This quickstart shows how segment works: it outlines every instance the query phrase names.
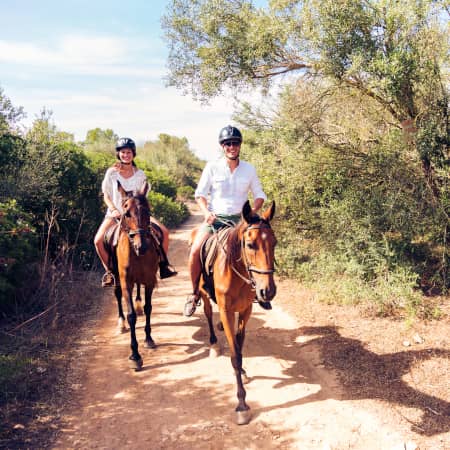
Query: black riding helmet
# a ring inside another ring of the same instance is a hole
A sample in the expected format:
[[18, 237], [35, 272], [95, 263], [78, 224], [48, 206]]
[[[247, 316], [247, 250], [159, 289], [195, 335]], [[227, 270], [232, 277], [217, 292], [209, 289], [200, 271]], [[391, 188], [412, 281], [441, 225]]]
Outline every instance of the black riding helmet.
[[242, 135], [238, 128], [229, 125], [223, 128], [222, 128], [219, 134], [219, 144], [222, 144], [221, 145], [225, 142], [231, 140], [236, 140], [240, 142], [242, 142]]
[[116, 143], [116, 152], [117, 152], [122, 149], [127, 148], [128, 148], [132, 151], [134, 156], [136, 156], [136, 145], [134, 141], [130, 138], [126, 137], [122, 137], [124, 138], [119, 138]]

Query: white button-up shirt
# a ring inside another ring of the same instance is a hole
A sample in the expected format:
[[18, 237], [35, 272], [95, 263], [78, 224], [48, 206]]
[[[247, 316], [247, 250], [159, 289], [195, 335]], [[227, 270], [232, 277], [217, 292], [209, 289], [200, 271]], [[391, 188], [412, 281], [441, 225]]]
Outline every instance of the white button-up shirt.
[[240, 214], [243, 206], [248, 197], [248, 193], [251, 192], [254, 199], [259, 198], [266, 200], [266, 196], [262, 189], [261, 184], [256, 172], [254, 166], [247, 162], [239, 160], [239, 164], [232, 173], [226, 161], [223, 157], [215, 161], [211, 161], [207, 163], [203, 171], [195, 193], [195, 198], [202, 197], [208, 199], [208, 209], [216, 214], [235, 215]]
[[[118, 189], [117, 181], [119, 181], [126, 192], [131, 191], [135, 192], [139, 190], [147, 180], [145, 173], [141, 169], [133, 168], [134, 172], [132, 176], [128, 178], [123, 178], [115, 168], [108, 168], [102, 183], [102, 193], [107, 194], [118, 211], [122, 214], [124, 213], [122, 206], [122, 196]], [[108, 208], [106, 215], [111, 218], [112, 211]]]

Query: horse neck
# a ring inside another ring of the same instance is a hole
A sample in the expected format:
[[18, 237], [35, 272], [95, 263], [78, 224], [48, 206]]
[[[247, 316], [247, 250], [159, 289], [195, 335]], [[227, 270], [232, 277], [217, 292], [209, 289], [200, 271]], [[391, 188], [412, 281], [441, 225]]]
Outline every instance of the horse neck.
[[242, 263], [243, 259], [242, 256], [242, 238], [244, 230], [244, 224], [240, 223], [232, 230], [228, 238], [226, 254], [227, 254], [226, 261], [228, 265], [232, 265], [236, 266], [237, 262]]

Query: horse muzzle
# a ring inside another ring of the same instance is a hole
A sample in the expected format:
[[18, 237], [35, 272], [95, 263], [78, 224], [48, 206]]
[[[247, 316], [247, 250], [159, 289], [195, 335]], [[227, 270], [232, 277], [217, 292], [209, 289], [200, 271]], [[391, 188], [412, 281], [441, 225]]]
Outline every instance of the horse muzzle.
[[141, 256], [144, 255], [148, 248], [148, 246], [145, 239], [145, 230], [139, 230], [141, 229], [134, 231], [129, 233], [129, 235], [131, 242], [133, 248], [137, 256]]
[[255, 289], [257, 300], [262, 301], [266, 302], [270, 301], [275, 297], [277, 289], [276, 290], [276, 286], [273, 282], [272, 284], [265, 288], [263, 288], [259, 289], [257, 285]]

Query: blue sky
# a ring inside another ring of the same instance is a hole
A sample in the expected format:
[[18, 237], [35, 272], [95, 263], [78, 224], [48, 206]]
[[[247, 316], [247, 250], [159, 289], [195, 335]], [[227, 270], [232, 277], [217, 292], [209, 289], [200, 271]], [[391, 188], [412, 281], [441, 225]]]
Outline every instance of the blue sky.
[[1, 0], [0, 5], [1, 26], [0, 31], [0, 86], [15, 106], [22, 106], [27, 114], [25, 125], [29, 125], [44, 107], [53, 112], [53, 119], [58, 129], [75, 134], [75, 140], [83, 140], [88, 130], [96, 127], [113, 129], [118, 135], [132, 137], [139, 143], [156, 139], [160, 132], [187, 138], [192, 149], [203, 159], [211, 159], [218, 154], [217, 136], [220, 128], [230, 123], [233, 110], [233, 98], [221, 97], [204, 106], [165, 84], [167, 49], [159, 21], [169, 2], [162, 0], [50, 0]]

